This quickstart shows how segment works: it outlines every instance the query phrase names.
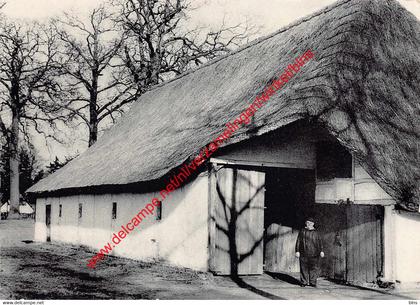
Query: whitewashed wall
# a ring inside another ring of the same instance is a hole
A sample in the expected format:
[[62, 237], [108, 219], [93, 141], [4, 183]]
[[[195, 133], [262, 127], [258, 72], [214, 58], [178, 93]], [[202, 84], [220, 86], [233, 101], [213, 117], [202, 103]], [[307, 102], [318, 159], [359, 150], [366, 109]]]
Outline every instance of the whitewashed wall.
[[382, 201], [382, 203], [394, 203], [392, 197], [385, 192], [373, 179], [361, 166], [361, 165], [355, 162], [354, 167], [354, 192], [355, 196], [354, 201], [358, 203], [375, 203], [375, 201]]
[[353, 162], [353, 178], [338, 178], [327, 181], [317, 181], [315, 198], [316, 202], [323, 203], [337, 203], [339, 199], [344, 200], [349, 199], [356, 204], [373, 204], [390, 205], [395, 203], [394, 201], [375, 181], [357, 162]]
[[384, 233], [385, 279], [403, 284], [420, 283], [420, 262], [419, 258], [420, 248], [420, 214], [397, 211], [394, 206], [386, 206], [385, 210]]
[[395, 223], [394, 206], [384, 206], [384, 221], [383, 228], [384, 236], [383, 240], [384, 244], [384, 276], [385, 280], [390, 281], [394, 281], [396, 272], [395, 268], [395, 253], [396, 249], [395, 240], [396, 234], [394, 225]]
[[395, 220], [394, 226], [395, 230], [395, 245], [394, 249], [395, 253], [395, 279], [402, 283], [411, 282], [420, 282], [420, 262], [419, 258], [420, 252], [420, 214], [401, 212], [394, 212]]
[[38, 198], [36, 202], [36, 209], [35, 221], [34, 236], [34, 240], [39, 242], [43, 242], [46, 241], [47, 235], [45, 221], [45, 203], [46, 199], [44, 198]]
[[[201, 270], [208, 270], [208, 184], [207, 173], [203, 173], [194, 181], [173, 192], [163, 201], [162, 218], [159, 222], [153, 214], [149, 216], [113, 249], [111, 254], [136, 259], [161, 259], [175, 265]], [[51, 204], [51, 238], [52, 242], [56, 241], [84, 245], [96, 249], [102, 248], [104, 244], [110, 242], [113, 234], [121, 230], [121, 225], [127, 224], [154, 197], [161, 198], [154, 193], [138, 194], [126, 194], [85, 195], [71, 196], [57, 198], [39, 198], [37, 202], [35, 232], [35, 241], [46, 241], [45, 204]], [[112, 202], [117, 202], [117, 218], [112, 221]], [[81, 219], [78, 218], [78, 204], [83, 203], [83, 215]], [[60, 204], [62, 204], [62, 218], [58, 217]]]

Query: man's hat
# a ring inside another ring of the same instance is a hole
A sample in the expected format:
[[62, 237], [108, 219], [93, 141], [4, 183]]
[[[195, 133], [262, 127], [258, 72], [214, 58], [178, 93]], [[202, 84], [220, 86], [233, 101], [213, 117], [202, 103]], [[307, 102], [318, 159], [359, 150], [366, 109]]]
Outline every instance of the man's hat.
[[311, 221], [309, 222], [315, 223], [315, 221], [313, 217], [308, 217], [307, 216], [306, 221]]

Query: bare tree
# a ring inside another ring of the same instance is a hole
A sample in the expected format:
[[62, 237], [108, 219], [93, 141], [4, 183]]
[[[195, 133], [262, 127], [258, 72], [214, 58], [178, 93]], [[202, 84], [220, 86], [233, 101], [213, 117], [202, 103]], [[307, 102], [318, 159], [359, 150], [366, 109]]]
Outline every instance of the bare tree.
[[54, 137], [45, 130], [45, 125], [54, 128], [55, 119], [68, 119], [68, 116], [61, 114], [62, 107], [58, 102], [60, 98], [60, 86], [56, 80], [58, 69], [53, 60], [57, 54], [56, 38], [51, 30], [37, 24], [22, 24], [8, 21], [4, 16], [0, 24], [0, 131], [5, 135], [10, 153], [10, 199], [13, 210], [18, 209], [19, 201], [19, 161], [18, 154], [20, 137], [29, 138], [27, 128], [32, 127], [37, 131], [47, 136]]
[[219, 31], [207, 33], [200, 39], [201, 32], [197, 30], [182, 33], [178, 28], [185, 17], [184, 11], [187, 7], [182, 0], [173, 4], [169, 1], [143, 0], [117, 0], [112, 4], [119, 9], [117, 13], [113, 13], [103, 5], [90, 12], [88, 20], [84, 21], [80, 18], [68, 15], [61, 20], [55, 22], [59, 35], [65, 46], [63, 53], [67, 59], [63, 66], [70, 77], [69, 90], [73, 95], [71, 99], [71, 111], [79, 116], [89, 129], [89, 146], [96, 142], [101, 121], [115, 121], [115, 116], [123, 112], [124, 106], [134, 101], [152, 86], [162, 81], [170, 78], [219, 55], [227, 53], [231, 47], [239, 45], [246, 37], [247, 29], [243, 29], [242, 33], [236, 33], [240, 26], [228, 28], [223, 26]]
[[64, 45], [62, 52], [64, 56], [63, 68], [69, 79], [69, 89], [72, 94], [69, 108], [74, 114], [78, 115], [87, 126], [89, 131], [89, 146], [96, 142], [98, 134], [98, 127], [100, 122], [109, 116], [114, 119], [112, 110], [117, 108], [132, 101], [132, 96], [128, 80], [116, 66], [117, 56], [124, 39], [120, 32], [116, 31], [116, 26], [113, 20], [113, 15], [103, 5], [90, 12], [88, 21], [84, 21], [80, 18], [66, 14], [64, 19], [55, 21], [57, 32]]
[[[4, 145], [8, 142], [5, 143], [7, 135], [7, 129], [2, 120], [0, 115], [0, 170], [4, 167], [3, 160], [3, 149]], [[2, 2], [0, 4], [0, 10], [6, 5], [4, 4], [6, 3]], [[2, 183], [2, 179], [0, 176], [0, 188], [1, 190]], [[0, 14], [0, 18], [2, 18], [3, 17], [1, 13]], [[0, 198], [1, 198], [3, 194], [2, 195], [0, 191]], [[1, 110], [0, 108], [0, 112], [1, 114]]]
[[126, 32], [127, 38], [122, 55], [122, 59], [131, 76], [133, 82], [136, 86], [137, 94], [141, 94], [152, 86], [182, 73], [188, 69], [198, 66], [209, 60], [229, 52], [234, 48], [247, 41], [251, 32], [248, 26], [238, 25], [226, 28], [224, 21], [219, 30], [205, 33], [199, 29], [187, 30], [183, 24], [187, 18], [186, 14], [191, 7], [183, 0], [115, 0], [120, 8], [118, 21]]

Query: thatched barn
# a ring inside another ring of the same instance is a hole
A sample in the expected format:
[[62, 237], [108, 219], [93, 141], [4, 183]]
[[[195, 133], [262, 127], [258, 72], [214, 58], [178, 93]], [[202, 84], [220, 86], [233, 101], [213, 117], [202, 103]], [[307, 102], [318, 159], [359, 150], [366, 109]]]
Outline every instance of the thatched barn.
[[293, 249], [297, 233], [307, 215], [314, 215], [325, 242], [324, 275], [349, 282], [374, 282], [378, 277], [401, 282], [420, 282], [420, 254], [419, 171], [420, 22], [394, 0], [342, 0], [292, 24], [267, 37], [257, 40], [226, 56], [157, 86], [142, 96], [126, 115], [82, 155], [28, 190], [37, 197], [35, 239], [73, 243], [99, 249], [153, 197], [157, 197], [174, 172], [189, 162], [225, 128], [225, 124], [239, 115], [272, 80], [278, 77], [297, 55], [311, 49], [315, 56], [290, 82], [272, 96], [269, 102], [254, 115], [251, 123], [241, 128], [212, 155], [183, 186], [175, 190], [162, 204], [156, 216], [145, 219], [140, 226], [112, 250], [112, 254], [137, 259], [160, 259], [176, 265], [223, 274], [259, 274], [265, 271], [288, 273], [299, 270]]

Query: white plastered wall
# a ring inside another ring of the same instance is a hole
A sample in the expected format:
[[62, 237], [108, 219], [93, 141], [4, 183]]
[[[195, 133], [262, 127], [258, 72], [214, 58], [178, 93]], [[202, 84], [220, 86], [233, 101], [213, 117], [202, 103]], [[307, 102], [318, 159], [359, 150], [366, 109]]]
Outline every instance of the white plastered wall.
[[362, 167], [362, 166], [355, 161], [353, 164], [353, 178], [337, 178], [327, 181], [317, 181], [316, 190], [316, 202], [325, 203], [337, 203], [339, 199], [346, 200], [347, 198], [356, 204], [374, 204], [387, 205], [394, 204], [394, 201], [376, 182]]
[[420, 262], [419, 258], [420, 248], [420, 214], [397, 211], [394, 206], [385, 206], [384, 233], [384, 242], [385, 270], [384, 274], [386, 280], [395, 281], [403, 284], [416, 283], [420, 283]]
[[34, 240], [39, 242], [43, 242], [46, 241], [47, 235], [45, 220], [45, 203], [46, 199], [44, 198], [38, 198], [36, 202], [36, 210], [35, 221], [34, 236]]
[[[163, 202], [162, 211], [162, 219], [158, 221], [154, 215], [149, 215], [146, 219], [115, 247], [111, 254], [136, 259], [162, 259], [174, 265], [200, 270], [208, 270], [208, 184], [207, 173], [202, 173], [195, 180], [171, 193]], [[61, 197], [39, 198], [37, 202], [35, 232], [35, 241], [46, 241], [45, 204], [51, 204], [51, 242], [62, 242], [86, 246], [96, 249], [102, 248], [106, 243], [110, 242], [114, 234], [121, 230], [121, 225], [127, 224], [154, 197], [160, 198], [157, 193], [136, 194], [126, 193], [122, 194], [81, 195]], [[112, 202], [117, 202], [117, 218], [112, 220]], [[79, 203], [83, 203], [83, 214], [80, 220], [78, 216]], [[60, 203], [62, 207], [62, 217], [58, 217]]]
[[419, 258], [420, 252], [420, 214], [395, 211], [394, 214], [395, 241], [395, 245], [394, 249], [395, 253], [395, 279], [402, 283], [420, 282], [420, 262]]
[[384, 276], [385, 280], [390, 281], [395, 281], [395, 249], [396, 251], [395, 244], [395, 238], [396, 234], [395, 229], [395, 216], [394, 205], [384, 206], [384, 221], [383, 228], [384, 236], [383, 240], [384, 244]]

